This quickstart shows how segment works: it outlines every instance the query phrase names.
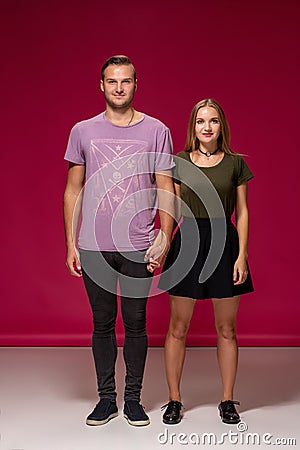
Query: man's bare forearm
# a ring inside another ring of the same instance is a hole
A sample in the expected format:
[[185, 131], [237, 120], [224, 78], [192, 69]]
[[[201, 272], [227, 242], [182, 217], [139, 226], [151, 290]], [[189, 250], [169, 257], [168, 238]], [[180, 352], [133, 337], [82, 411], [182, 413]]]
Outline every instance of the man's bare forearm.
[[65, 233], [66, 243], [67, 247], [74, 247], [76, 244], [76, 237], [79, 219], [81, 210], [82, 200], [82, 196], [80, 192], [78, 193], [71, 192], [70, 190], [66, 189], [64, 196], [64, 219]]
[[162, 175], [161, 174], [157, 176], [158, 199], [158, 203], [160, 222], [160, 228], [166, 238], [170, 243], [172, 235], [174, 222], [175, 208], [174, 201], [175, 197], [174, 187], [170, 170]]
[[67, 248], [75, 247], [76, 243], [76, 236], [79, 218], [81, 210], [82, 200], [82, 189], [84, 184], [85, 170], [85, 166], [69, 163], [68, 177], [67, 182], [64, 194], [64, 218], [65, 232], [66, 242]]

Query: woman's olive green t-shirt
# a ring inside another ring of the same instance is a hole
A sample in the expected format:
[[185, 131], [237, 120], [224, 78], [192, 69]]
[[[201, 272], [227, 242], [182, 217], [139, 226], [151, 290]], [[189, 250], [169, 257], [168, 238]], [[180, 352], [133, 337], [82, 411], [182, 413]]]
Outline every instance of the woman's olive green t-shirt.
[[210, 167], [200, 167], [194, 164], [191, 160], [189, 151], [181, 151], [174, 157], [176, 165], [173, 171], [173, 176], [174, 182], [181, 185], [181, 212], [183, 216], [199, 218], [209, 218], [230, 217], [234, 211], [236, 202], [236, 188], [240, 185], [252, 179], [253, 175], [243, 158], [240, 156], [229, 155], [225, 153], [222, 159], [217, 165]]

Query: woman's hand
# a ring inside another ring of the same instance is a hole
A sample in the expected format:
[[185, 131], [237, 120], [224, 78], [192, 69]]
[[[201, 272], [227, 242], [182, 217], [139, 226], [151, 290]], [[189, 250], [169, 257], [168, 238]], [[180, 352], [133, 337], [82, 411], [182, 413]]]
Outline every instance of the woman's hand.
[[248, 274], [247, 260], [245, 257], [239, 256], [234, 265], [233, 275], [233, 279], [234, 285], [238, 285], [244, 283], [246, 279]]

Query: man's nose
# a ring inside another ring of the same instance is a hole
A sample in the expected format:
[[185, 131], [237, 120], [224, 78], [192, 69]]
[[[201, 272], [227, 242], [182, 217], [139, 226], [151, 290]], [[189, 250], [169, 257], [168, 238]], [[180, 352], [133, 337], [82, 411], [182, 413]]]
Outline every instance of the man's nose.
[[117, 85], [117, 87], [116, 91], [119, 93], [123, 92], [123, 88], [121, 83], [120, 81]]

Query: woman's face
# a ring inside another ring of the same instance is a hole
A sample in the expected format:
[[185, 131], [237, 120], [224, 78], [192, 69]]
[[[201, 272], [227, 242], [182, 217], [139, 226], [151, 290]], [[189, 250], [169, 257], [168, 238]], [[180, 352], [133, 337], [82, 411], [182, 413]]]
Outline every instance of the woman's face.
[[200, 143], [206, 146], [208, 144], [210, 145], [216, 143], [220, 134], [221, 128], [219, 117], [217, 112], [214, 108], [209, 106], [206, 106], [199, 109], [196, 118], [195, 130], [197, 138], [199, 139]]

